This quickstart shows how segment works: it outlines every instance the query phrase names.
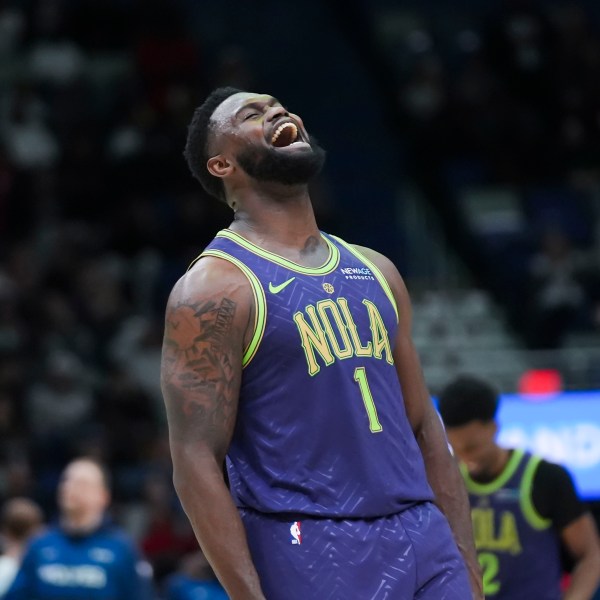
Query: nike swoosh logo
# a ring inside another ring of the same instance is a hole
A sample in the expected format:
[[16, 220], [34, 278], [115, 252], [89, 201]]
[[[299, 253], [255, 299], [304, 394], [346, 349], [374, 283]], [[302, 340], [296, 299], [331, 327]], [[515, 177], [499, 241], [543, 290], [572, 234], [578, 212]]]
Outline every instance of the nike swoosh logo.
[[292, 277], [292, 278], [280, 284], [275, 286], [271, 281], [269, 284], [269, 291], [274, 294], [276, 294], [280, 292], [291, 283], [291, 282], [295, 280], [295, 277]]

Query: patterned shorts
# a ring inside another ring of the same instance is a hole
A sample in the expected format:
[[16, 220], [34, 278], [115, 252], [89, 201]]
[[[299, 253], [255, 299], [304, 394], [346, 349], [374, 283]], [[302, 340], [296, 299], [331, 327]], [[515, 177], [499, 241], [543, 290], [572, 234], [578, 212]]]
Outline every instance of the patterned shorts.
[[299, 517], [295, 522], [292, 517], [275, 516], [244, 509], [240, 511], [247, 535], [250, 549], [267, 600], [471, 600], [471, 595], [467, 572], [446, 520], [433, 503], [421, 503], [397, 514], [377, 519], [332, 519]]

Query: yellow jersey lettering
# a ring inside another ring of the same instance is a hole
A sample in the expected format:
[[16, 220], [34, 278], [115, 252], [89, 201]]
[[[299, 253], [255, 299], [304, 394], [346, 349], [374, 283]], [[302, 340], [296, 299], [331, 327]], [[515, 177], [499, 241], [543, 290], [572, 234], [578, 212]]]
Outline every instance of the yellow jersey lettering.
[[373, 355], [372, 341], [368, 341], [364, 346], [360, 339], [356, 325], [349, 309], [347, 300], [344, 298], [338, 298], [337, 301], [339, 308], [343, 317], [354, 348], [355, 355], [359, 357], [369, 357]]
[[327, 366], [333, 363], [336, 357], [341, 360], [356, 356], [384, 359], [391, 365], [393, 361], [389, 336], [382, 317], [374, 303], [363, 299], [363, 304], [367, 309], [372, 337], [365, 345], [361, 342], [356, 324], [350, 312], [346, 298], [326, 299], [317, 302], [316, 306], [308, 305], [303, 312], [299, 311], [292, 316], [298, 329], [306, 358], [309, 373], [312, 377], [320, 371], [318, 354]]
[[[335, 355], [340, 359], [344, 359], [353, 356], [354, 351], [343, 319], [337, 304], [331, 298], [317, 302], [317, 309], [318, 313], [328, 338], [330, 347], [332, 348]], [[330, 318], [328, 312], [332, 319], [341, 338], [342, 345], [340, 345]]]
[[473, 528], [476, 548], [479, 550], [498, 551], [506, 552], [515, 555], [520, 554], [522, 551], [517, 527], [515, 517], [511, 512], [505, 511], [500, 516], [498, 531], [495, 530], [495, 519], [494, 510], [490, 508], [473, 508], [471, 512], [472, 516]]
[[389, 364], [393, 364], [393, 360], [388, 333], [382, 318], [376, 306], [371, 301], [364, 299], [363, 303], [366, 307], [368, 312], [370, 323], [370, 328], [372, 333], [373, 349], [373, 357], [381, 359], [383, 356], [384, 351], [386, 355], [386, 360]]
[[320, 323], [314, 306], [310, 305], [306, 307], [306, 312], [312, 324], [312, 326], [307, 323], [303, 314], [299, 311], [294, 314], [293, 319], [298, 329], [301, 338], [301, 342], [307, 361], [309, 374], [312, 376], [316, 374], [320, 371], [320, 367], [316, 359], [315, 349], [324, 361], [327, 366], [334, 362], [334, 358], [327, 340], [327, 335]]

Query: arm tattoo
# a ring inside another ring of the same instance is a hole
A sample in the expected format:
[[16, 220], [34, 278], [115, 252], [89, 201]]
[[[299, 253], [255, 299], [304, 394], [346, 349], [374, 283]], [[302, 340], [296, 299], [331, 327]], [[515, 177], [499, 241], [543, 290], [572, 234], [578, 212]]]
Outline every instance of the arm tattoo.
[[193, 303], [182, 303], [170, 309], [167, 315], [162, 357], [162, 382], [169, 418], [169, 422], [174, 434], [217, 441], [222, 433], [231, 431], [235, 417], [236, 396], [240, 376], [231, 360], [235, 351], [230, 341], [236, 307], [236, 303], [224, 297], [219, 304], [212, 301]]

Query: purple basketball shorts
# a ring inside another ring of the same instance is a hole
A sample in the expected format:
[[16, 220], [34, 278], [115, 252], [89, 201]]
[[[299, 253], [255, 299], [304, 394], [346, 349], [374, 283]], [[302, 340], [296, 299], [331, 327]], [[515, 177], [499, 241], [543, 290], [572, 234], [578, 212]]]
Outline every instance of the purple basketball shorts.
[[455, 543], [449, 526], [445, 518], [433, 503], [421, 503], [395, 515], [374, 519], [337, 519], [276, 516], [241, 508], [241, 515], [246, 531], [250, 550], [267, 600], [468, 600], [472, 598], [466, 569]]

